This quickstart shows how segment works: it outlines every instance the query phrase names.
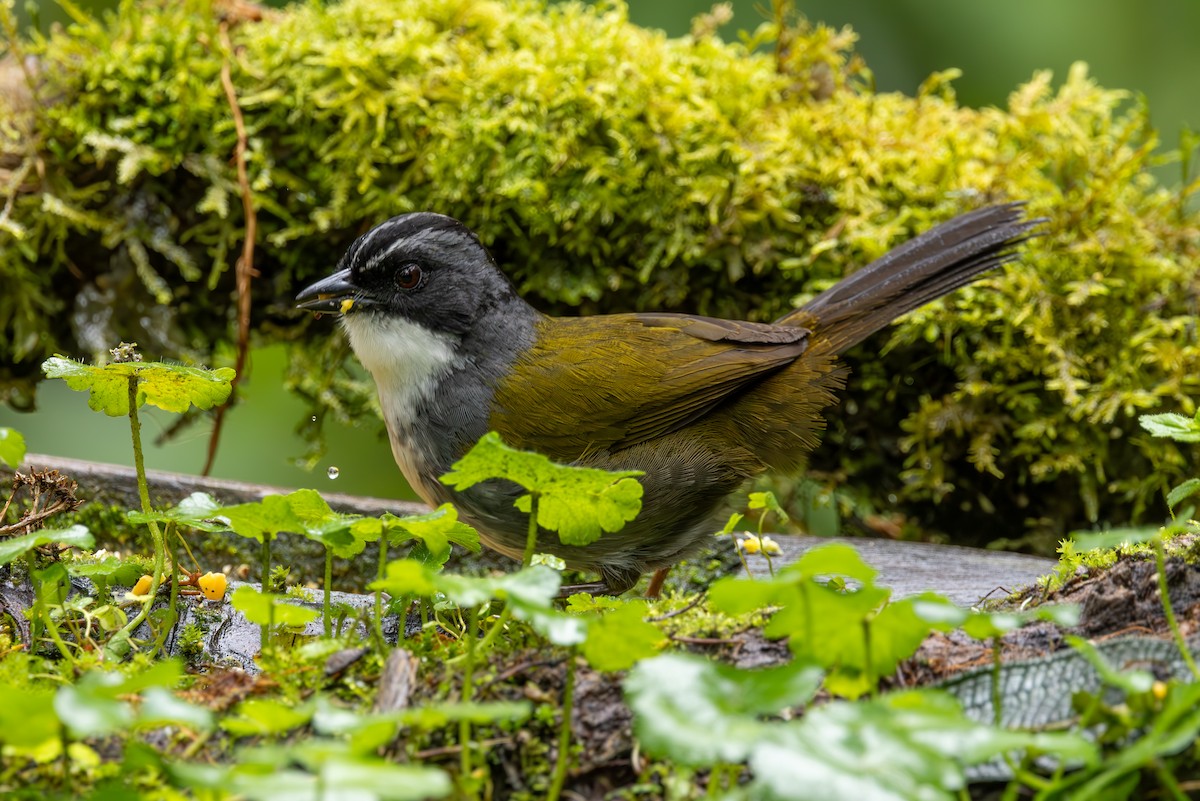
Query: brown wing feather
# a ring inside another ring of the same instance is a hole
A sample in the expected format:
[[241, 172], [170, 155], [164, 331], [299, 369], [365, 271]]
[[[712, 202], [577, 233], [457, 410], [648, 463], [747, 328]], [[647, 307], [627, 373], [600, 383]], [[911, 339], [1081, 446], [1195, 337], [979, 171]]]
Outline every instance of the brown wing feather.
[[[537, 343], [513, 365], [511, 376], [497, 389], [490, 423], [509, 443], [524, 448], [536, 443], [538, 450], [557, 460], [573, 461], [590, 452], [620, 450], [667, 434], [693, 423], [723, 402], [736, 398], [745, 387], [775, 373], [795, 361], [808, 347], [809, 331], [799, 327], [739, 322], [672, 314], [633, 314], [572, 318], [548, 318], [540, 325]], [[613, 382], [611, 373], [617, 364], [625, 371], [626, 381]]]

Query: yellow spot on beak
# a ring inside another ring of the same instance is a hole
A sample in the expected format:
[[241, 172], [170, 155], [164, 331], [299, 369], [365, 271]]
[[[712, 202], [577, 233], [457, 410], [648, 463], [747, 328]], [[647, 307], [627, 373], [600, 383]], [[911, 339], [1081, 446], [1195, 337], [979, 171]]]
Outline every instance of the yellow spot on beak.
[[354, 304], [354, 300], [351, 298], [347, 298], [341, 301], [340, 310], [341, 313], [344, 314], [348, 313], [352, 308]]

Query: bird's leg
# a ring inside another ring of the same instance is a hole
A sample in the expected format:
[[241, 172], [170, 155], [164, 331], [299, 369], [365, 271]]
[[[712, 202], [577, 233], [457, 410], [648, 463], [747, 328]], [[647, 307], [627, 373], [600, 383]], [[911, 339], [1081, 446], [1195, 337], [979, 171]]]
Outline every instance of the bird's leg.
[[654, 599], [658, 598], [667, 577], [670, 571], [670, 567], [665, 567], [657, 570], [653, 573], [645, 594], [647, 598]]

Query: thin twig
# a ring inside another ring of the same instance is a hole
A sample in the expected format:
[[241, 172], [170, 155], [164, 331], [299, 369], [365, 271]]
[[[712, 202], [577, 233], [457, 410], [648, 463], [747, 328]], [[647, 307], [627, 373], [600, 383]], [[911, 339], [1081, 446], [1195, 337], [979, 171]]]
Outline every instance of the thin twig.
[[721, 646], [726, 645], [739, 644], [741, 640], [734, 638], [706, 638], [677, 635], [668, 636], [671, 641], [683, 644]]
[[646, 622], [655, 623], [664, 621], [677, 616], [683, 615], [699, 605], [706, 598], [706, 591], [701, 591], [689, 604], [682, 608], [664, 614], [656, 617], [648, 618]]
[[[453, 744], [418, 751], [412, 754], [412, 759], [421, 761], [441, 757], [458, 755], [462, 749], [462, 744]], [[474, 744], [484, 750], [501, 745], [512, 745], [514, 741], [510, 736], [500, 738], [493, 738], [479, 741]]]
[[[236, 278], [238, 321], [237, 353], [235, 364], [235, 375], [231, 382], [231, 397], [243, 374], [248, 354], [249, 343], [251, 302], [251, 280], [258, 275], [253, 267], [257, 224], [257, 218], [246, 163], [248, 136], [232, 78], [231, 62], [233, 51], [226, 22], [220, 25], [221, 42], [225, 52], [220, 73], [221, 81], [234, 121], [237, 138], [234, 155], [245, 220], [245, 235], [241, 255], [236, 264]], [[209, 475], [214, 462], [225, 415], [230, 406], [227, 402], [217, 409], [202, 475]]]

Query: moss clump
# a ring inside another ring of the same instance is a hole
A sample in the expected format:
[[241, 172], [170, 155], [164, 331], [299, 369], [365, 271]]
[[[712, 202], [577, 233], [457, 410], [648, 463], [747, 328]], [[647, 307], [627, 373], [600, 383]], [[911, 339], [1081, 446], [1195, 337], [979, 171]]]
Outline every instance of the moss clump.
[[[783, 31], [770, 24], [736, 45], [703, 30], [679, 40], [629, 24], [622, 5], [460, 0], [365, 0], [301, 5], [223, 32], [211, 6], [194, 1], [150, 6], [128, 2], [103, 22], [86, 19], [19, 49], [37, 58], [37, 96], [5, 116], [0, 179], [0, 377], [10, 401], [27, 401], [39, 361], [55, 349], [85, 356], [124, 337], [169, 355], [219, 363], [229, 359], [234, 304], [232, 267], [245, 227], [232, 155], [238, 138], [220, 74], [227, 67], [248, 129], [249, 182], [259, 222], [253, 321], [262, 337], [304, 339], [311, 323], [288, 312], [293, 289], [328, 270], [355, 234], [393, 214], [428, 208], [458, 216], [477, 231], [530, 299], [553, 311], [659, 308], [768, 319], [938, 220], [987, 201], [1022, 197], [1050, 221], [1016, 267], [915, 314], [848, 357], [856, 375], [816, 462], [887, 506], [944, 529], [1019, 536], [1024, 524], [1054, 533], [1100, 519], [1125, 520], [1180, 475], [1181, 452], [1140, 435], [1134, 416], [1145, 409], [1191, 409], [1200, 383], [1200, 348], [1193, 333], [1200, 218], [1186, 200], [1196, 181], [1175, 192], [1158, 187], [1148, 171], [1156, 141], [1145, 109], [1094, 83], [1078, 65], [1056, 89], [1045, 74], [1014, 91], [1007, 110], [959, 108], [947, 74], [932, 76], [916, 97], [872, 92], [852, 51], [852, 33], [805, 25]], [[327, 367], [347, 354], [322, 322], [318, 337], [329, 344], [294, 348], [294, 387], [336, 417], [359, 415], [373, 403], [360, 380]], [[757, 44], [784, 41], [770, 54]]]

